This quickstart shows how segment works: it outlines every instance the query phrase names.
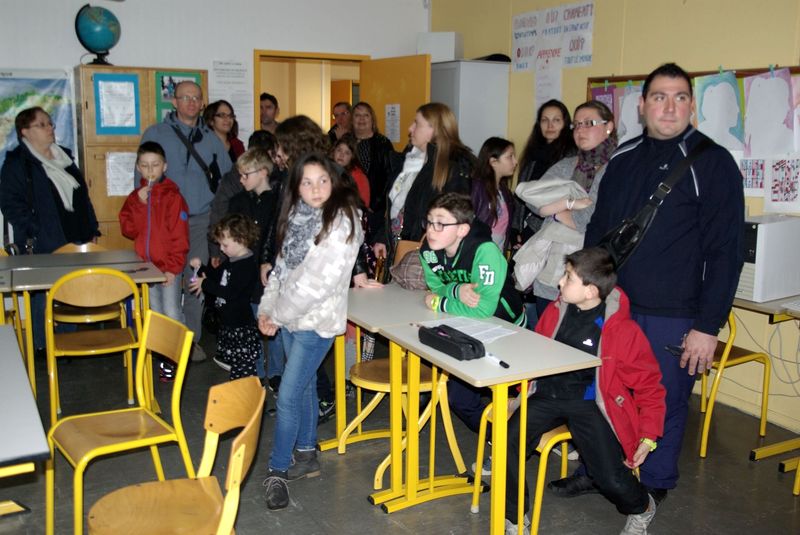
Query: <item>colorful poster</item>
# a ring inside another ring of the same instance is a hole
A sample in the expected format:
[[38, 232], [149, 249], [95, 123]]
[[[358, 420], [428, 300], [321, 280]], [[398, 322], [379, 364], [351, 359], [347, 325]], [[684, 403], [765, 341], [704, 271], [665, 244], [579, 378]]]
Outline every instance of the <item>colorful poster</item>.
[[768, 182], [765, 186], [764, 205], [765, 212], [800, 212], [800, 158], [792, 158], [788, 159], [776, 159], [772, 163], [768, 177]]
[[[764, 197], [764, 187], [768, 170], [768, 163], [766, 159], [750, 158], [738, 158], [738, 164], [741, 171], [745, 196], [754, 197]], [[733, 151], [734, 158], [743, 154], [741, 151]]]
[[784, 155], [791, 152], [794, 147], [794, 124], [790, 74], [788, 69], [780, 69], [749, 77], [744, 79], [745, 95], [744, 143], [745, 157], [764, 157]]
[[612, 113], [616, 117], [614, 93], [614, 86], [606, 86], [604, 87], [595, 87], [591, 89], [592, 99], [600, 102], [606, 105]]
[[535, 69], [537, 55], [540, 49], [544, 47], [543, 39], [556, 40], [559, 51], [558, 55], [562, 60], [564, 67], [579, 67], [591, 65], [594, 15], [594, 2], [581, 2], [537, 11], [523, 13], [514, 17], [512, 23], [512, 59], [514, 71], [526, 71]]
[[184, 72], [155, 71], [155, 89], [157, 97], [156, 102], [156, 121], [159, 122], [163, 121], [167, 114], [174, 110], [172, 102], [176, 85], [183, 81], [193, 81], [202, 87], [202, 79], [200, 73]]
[[734, 72], [723, 72], [718, 74], [696, 77], [694, 80], [695, 88], [698, 130], [711, 137], [714, 141], [732, 151], [742, 150], [744, 146], [744, 124], [740, 107], [740, 99], [739, 88]]
[[78, 157], [76, 141], [76, 127], [71, 84], [68, 72], [57, 70], [35, 70], [13, 69], [0, 71], [0, 167], [2, 166], [7, 151], [17, 147], [18, 141], [14, 125], [16, 115], [22, 110], [36, 106], [42, 107], [51, 117], [56, 129], [55, 134], [57, 143], [70, 149], [76, 162]]
[[614, 96], [615, 106], [614, 106], [616, 126], [618, 138], [620, 144], [643, 133], [643, 125], [642, 125], [638, 107], [640, 97], [642, 93], [642, 88], [640, 84], [629, 84], [623, 87], [618, 87], [614, 88]]

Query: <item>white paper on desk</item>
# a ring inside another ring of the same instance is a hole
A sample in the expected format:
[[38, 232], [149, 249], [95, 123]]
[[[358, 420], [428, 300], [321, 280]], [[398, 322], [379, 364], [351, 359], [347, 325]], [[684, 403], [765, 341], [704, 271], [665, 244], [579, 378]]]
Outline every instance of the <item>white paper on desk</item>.
[[452, 318], [443, 320], [430, 320], [419, 324], [428, 327], [444, 325], [454, 328], [479, 340], [484, 344], [488, 344], [507, 336], [514, 334], [514, 331], [494, 324], [470, 318]]

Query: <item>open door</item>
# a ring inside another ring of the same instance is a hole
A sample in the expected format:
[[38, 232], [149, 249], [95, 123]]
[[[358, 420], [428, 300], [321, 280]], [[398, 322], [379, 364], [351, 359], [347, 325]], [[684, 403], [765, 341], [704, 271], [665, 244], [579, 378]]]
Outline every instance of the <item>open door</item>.
[[[430, 100], [430, 82], [431, 76], [430, 55], [420, 55], [362, 61], [360, 65], [360, 100], [367, 102], [373, 107], [377, 116], [379, 130], [392, 141], [396, 150], [401, 151], [408, 142], [407, 129], [413, 121], [416, 109]], [[386, 128], [386, 105], [399, 105], [400, 114], [399, 123], [399, 137], [394, 138]]]

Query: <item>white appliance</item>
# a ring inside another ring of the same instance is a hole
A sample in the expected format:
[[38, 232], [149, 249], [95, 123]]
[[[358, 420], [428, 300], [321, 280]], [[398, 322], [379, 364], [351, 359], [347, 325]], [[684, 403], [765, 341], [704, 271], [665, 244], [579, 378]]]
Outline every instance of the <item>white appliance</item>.
[[770, 301], [800, 294], [800, 217], [777, 214], [772, 215], [750, 216], [745, 223], [744, 236], [745, 262], [740, 277], [735, 297], [756, 302]]

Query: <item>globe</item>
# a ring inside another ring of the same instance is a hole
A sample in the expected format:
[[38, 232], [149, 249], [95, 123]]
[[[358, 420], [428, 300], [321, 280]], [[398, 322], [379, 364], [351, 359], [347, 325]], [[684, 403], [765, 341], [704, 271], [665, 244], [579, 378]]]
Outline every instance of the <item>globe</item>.
[[82, 46], [92, 53], [96, 54], [96, 58], [90, 63], [95, 64], [108, 64], [106, 57], [111, 49], [118, 43], [121, 33], [121, 27], [119, 21], [111, 11], [101, 7], [94, 7], [86, 4], [78, 11], [75, 21], [75, 28], [76, 34]]

